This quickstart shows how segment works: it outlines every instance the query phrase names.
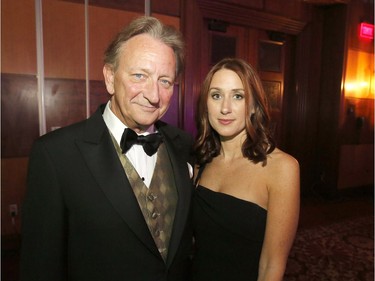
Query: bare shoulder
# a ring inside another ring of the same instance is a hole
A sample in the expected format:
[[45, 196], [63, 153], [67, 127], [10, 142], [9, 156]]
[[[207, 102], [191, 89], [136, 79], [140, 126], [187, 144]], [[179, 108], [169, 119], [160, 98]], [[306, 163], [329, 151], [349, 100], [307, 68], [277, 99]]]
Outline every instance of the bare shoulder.
[[299, 181], [300, 175], [299, 164], [297, 160], [292, 155], [288, 154], [277, 148], [269, 155], [267, 160], [268, 172], [268, 186], [273, 187], [277, 189], [282, 189], [286, 188], [289, 189], [294, 187], [298, 189], [299, 187]]
[[267, 160], [267, 166], [268, 164], [271, 169], [299, 169], [299, 164], [297, 160], [291, 155], [277, 148], [276, 148], [269, 156]]

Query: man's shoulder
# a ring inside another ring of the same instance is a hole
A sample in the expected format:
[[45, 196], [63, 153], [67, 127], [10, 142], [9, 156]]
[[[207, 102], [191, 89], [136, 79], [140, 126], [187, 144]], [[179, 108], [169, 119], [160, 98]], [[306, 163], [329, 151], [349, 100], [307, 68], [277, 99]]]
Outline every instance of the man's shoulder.
[[85, 138], [86, 135], [90, 132], [98, 132], [101, 127], [105, 128], [105, 124], [101, 116], [98, 116], [95, 112], [92, 116], [87, 119], [81, 120], [63, 127], [54, 130], [47, 133], [38, 139], [43, 142], [48, 142], [65, 141], [69, 140]]
[[161, 131], [169, 137], [172, 138], [172, 139], [177, 137], [182, 139], [184, 141], [188, 142], [192, 142], [192, 135], [182, 129], [164, 122], [165, 121], [159, 121], [156, 123], [156, 127]]
[[88, 120], [82, 120], [82, 121], [65, 126], [46, 133], [38, 138], [35, 142], [36, 143], [40, 143], [48, 146], [52, 145], [56, 146], [54, 145], [66, 144], [76, 139], [82, 138], [81, 137], [84, 130], [85, 124]]

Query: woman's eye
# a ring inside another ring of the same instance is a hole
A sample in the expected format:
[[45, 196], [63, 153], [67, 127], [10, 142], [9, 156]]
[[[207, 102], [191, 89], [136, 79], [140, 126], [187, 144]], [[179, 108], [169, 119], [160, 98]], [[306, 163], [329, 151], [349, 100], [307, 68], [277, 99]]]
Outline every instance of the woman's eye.
[[216, 100], [221, 98], [221, 95], [220, 94], [216, 92], [212, 92], [211, 95], [212, 99]]
[[241, 94], [235, 94], [234, 97], [234, 99], [239, 100], [241, 100], [245, 97]]

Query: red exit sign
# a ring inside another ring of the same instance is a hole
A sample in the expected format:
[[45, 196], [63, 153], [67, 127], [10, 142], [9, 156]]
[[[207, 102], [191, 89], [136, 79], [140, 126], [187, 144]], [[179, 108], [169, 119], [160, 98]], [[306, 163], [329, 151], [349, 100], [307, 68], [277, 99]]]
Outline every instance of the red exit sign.
[[374, 26], [373, 24], [365, 23], [364, 22], [360, 24], [360, 32], [359, 34], [360, 38], [367, 39], [374, 39]]

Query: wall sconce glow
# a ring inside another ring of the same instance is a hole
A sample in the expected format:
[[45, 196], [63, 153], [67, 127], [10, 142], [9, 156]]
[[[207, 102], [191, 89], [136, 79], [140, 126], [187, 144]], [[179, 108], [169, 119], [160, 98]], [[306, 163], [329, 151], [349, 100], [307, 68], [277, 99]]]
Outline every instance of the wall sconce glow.
[[346, 72], [344, 84], [344, 93], [346, 98], [353, 98], [374, 99], [374, 82], [375, 78], [374, 69], [374, 54], [355, 50], [349, 48], [348, 53], [346, 68]]
[[350, 81], [346, 82], [344, 87], [345, 89], [345, 95], [348, 96], [355, 98], [367, 98], [371, 97], [370, 90], [370, 83], [365, 81]]
[[360, 38], [367, 39], [371, 40], [374, 39], [374, 25], [372, 24], [362, 22], [360, 25], [360, 29], [359, 36]]

